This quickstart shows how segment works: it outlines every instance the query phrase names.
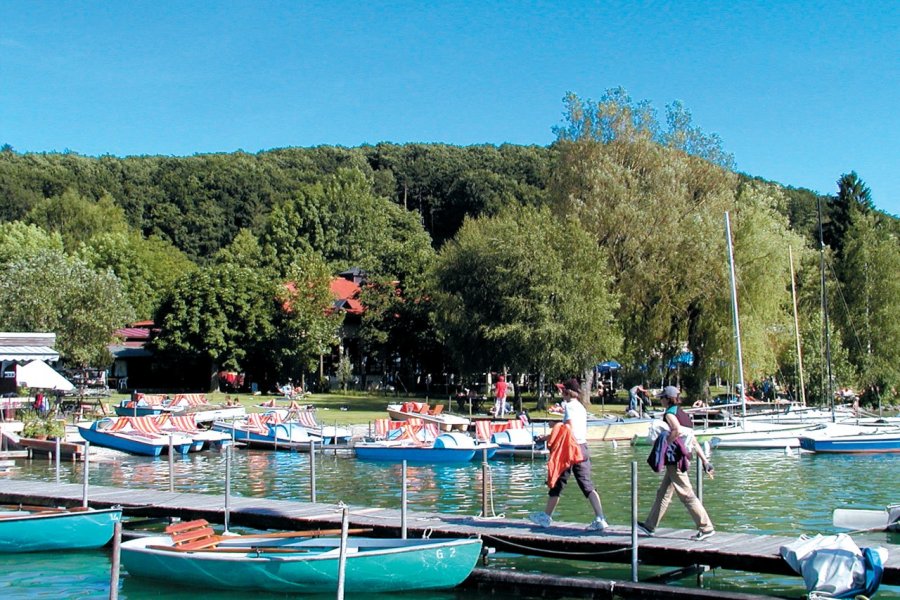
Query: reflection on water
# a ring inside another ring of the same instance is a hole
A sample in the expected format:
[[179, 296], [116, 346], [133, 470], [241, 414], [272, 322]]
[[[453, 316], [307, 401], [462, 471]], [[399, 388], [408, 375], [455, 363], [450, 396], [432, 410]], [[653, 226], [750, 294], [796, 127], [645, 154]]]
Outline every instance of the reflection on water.
[[[718, 529], [725, 531], [746, 531], [794, 536], [803, 533], [834, 533], [830, 518], [834, 508], [879, 508], [900, 501], [900, 487], [896, 482], [900, 455], [847, 456], [786, 455], [781, 451], [720, 451], [714, 454], [715, 480], [704, 479], [704, 501]], [[106, 552], [0, 558], [0, 598], [99, 598], [108, 596], [109, 562]], [[356, 460], [346, 453], [323, 453], [315, 456], [316, 500], [325, 503], [345, 502], [353, 507], [400, 508], [402, 472], [400, 465]], [[305, 501], [311, 497], [310, 458], [308, 454], [237, 449], [234, 454], [231, 486], [233, 495]], [[461, 465], [409, 465], [407, 471], [409, 509], [472, 516], [481, 514], [484, 471], [479, 461]], [[645, 464], [647, 448], [603, 445], [592, 448], [594, 480], [611, 524], [626, 525], [630, 518], [630, 462], [638, 460], [640, 509], [642, 516], [649, 510], [659, 479]], [[488, 512], [519, 519], [544, 506], [545, 496], [546, 461], [514, 460], [491, 461], [487, 474], [492, 490]], [[91, 461], [91, 484], [168, 490], [169, 483], [169, 458], [120, 456], [114, 460]], [[176, 491], [225, 494], [225, 452], [211, 451], [177, 458], [174, 462]], [[521, 570], [598, 577], [630, 578], [629, 567], [575, 561], [545, 560], [522, 557], [503, 557], [493, 560], [491, 565]], [[715, 589], [751, 588], [761, 592], [798, 596], [803, 594], [801, 579], [715, 571], [705, 577], [706, 585]], [[574, 484], [566, 490], [554, 517], [558, 520], [588, 523], [593, 513]], [[124, 578], [121, 598], [189, 598], [193, 595], [181, 588], [166, 588]], [[46, 461], [19, 461], [13, 477], [53, 481], [56, 469]], [[663, 526], [689, 528], [693, 524], [683, 507], [676, 500], [663, 520]], [[897, 534], [875, 533], [855, 538], [860, 546], [899, 541]], [[62, 481], [82, 482], [83, 464], [62, 464]], [[463, 595], [444, 593], [406, 595], [416, 599], [452, 600]], [[898, 588], [881, 588], [878, 598], [900, 598]], [[641, 568], [642, 578], [656, 571]]]

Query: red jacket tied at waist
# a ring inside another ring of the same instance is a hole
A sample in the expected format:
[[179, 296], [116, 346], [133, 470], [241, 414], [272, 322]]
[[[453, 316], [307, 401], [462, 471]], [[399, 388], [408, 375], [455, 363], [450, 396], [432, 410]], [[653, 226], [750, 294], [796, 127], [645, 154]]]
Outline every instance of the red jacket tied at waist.
[[558, 424], [553, 427], [547, 445], [550, 451], [548, 462], [547, 486], [553, 488], [561, 475], [575, 464], [584, 460], [580, 446], [573, 436], [571, 428], [564, 424]]

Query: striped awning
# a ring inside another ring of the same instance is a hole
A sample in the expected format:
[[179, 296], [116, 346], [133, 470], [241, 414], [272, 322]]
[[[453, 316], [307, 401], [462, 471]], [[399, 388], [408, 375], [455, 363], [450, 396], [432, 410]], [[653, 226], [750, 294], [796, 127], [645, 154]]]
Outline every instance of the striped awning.
[[0, 346], [0, 360], [5, 361], [27, 361], [36, 360], [49, 361], [53, 362], [59, 360], [59, 352], [48, 346]]

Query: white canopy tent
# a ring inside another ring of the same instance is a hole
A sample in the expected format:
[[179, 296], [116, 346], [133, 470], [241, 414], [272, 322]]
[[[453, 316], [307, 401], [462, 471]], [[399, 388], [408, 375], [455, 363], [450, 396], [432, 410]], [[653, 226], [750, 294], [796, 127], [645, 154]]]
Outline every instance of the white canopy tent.
[[70, 391], [74, 390], [75, 386], [51, 367], [42, 361], [38, 360], [34, 360], [26, 364], [16, 368], [16, 385], [30, 388], [51, 390]]

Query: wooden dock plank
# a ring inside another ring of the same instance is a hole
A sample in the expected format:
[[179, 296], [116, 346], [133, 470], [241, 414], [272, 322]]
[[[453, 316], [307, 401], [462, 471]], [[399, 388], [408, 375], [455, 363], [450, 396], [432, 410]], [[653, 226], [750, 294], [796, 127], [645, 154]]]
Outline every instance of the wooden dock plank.
[[[425, 512], [408, 512], [407, 517], [408, 534], [412, 537], [431, 530], [433, 537], [446, 537], [479, 535], [499, 550], [542, 556], [570, 558], [628, 564], [631, 559], [631, 526], [614, 526], [601, 533], [587, 531], [583, 524], [563, 523], [544, 529], [522, 519], [490, 519]], [[690, 539], [693, 530], [660, 529], [655, 537], [638, 537], [638, 550], [641, 564], [682, 567], [698, 564], [735, 570], [784, 575], [796, 575], [778, 553], [782, 545], [795, 541], [794, 537], [728, 532], [718, 532], [716, 536], [700, 542]], [[90, 486], [90, 505], [98, 507], [122, 506], [126, 514], [153, 517], [201, 518], [218, 523], [224, 522], [224, 496], [139, 489]], [[230, 524], [261, 529], [299, 529], [338, 526], [341, 519], [341, 508], [336, 505], [261, 498], [231, 497], [229, 501]], [[82, 485], [0, 479], [0, 503], [22, 503], [52, 506], [81, 505]], [[371, 507], [350, 507], [351, 526], [372, 528], [375, 535], [394, 536], [400, 531], [400, 510]], [[888, 585], [900, 585], [900, 547], [888, 544], [890, 553], [886, 563], [883, 582]]]

